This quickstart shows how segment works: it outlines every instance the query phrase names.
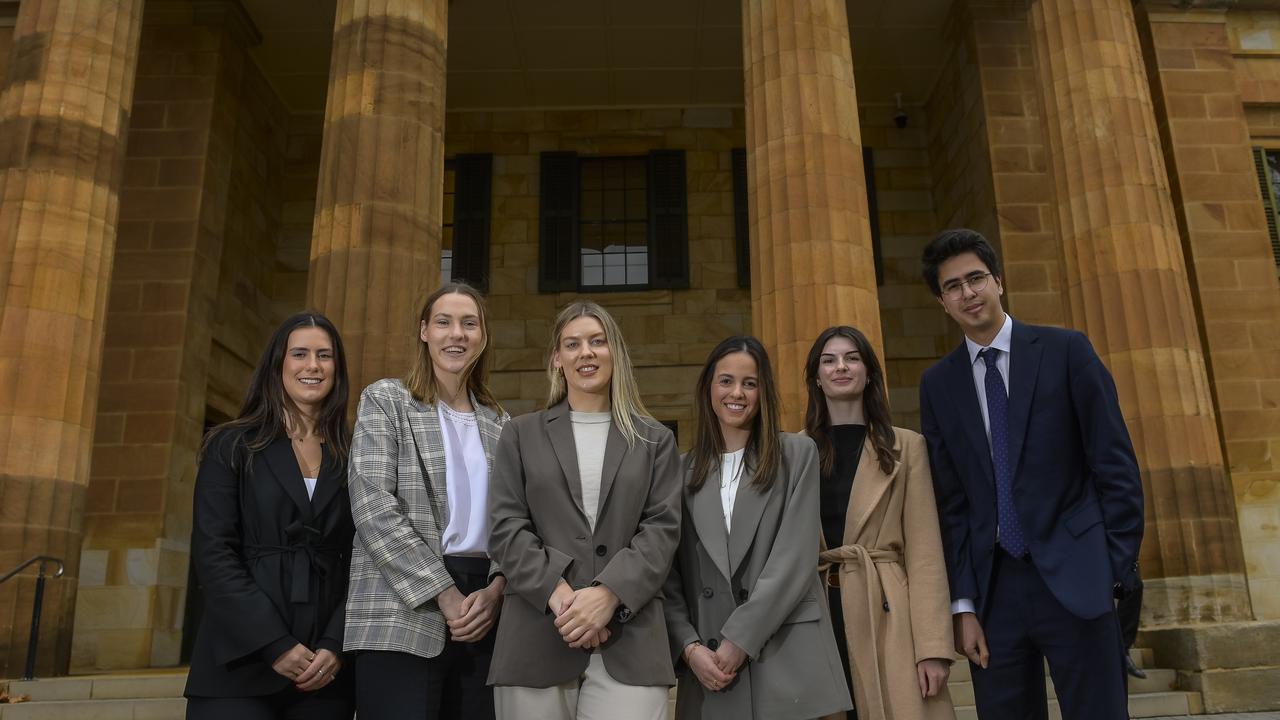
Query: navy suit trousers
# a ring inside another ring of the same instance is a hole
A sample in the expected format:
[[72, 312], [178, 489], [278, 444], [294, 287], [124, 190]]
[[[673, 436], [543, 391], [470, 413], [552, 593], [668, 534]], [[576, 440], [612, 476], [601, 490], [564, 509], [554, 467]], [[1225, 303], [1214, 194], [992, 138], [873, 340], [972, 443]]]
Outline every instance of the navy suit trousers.
[[1108, 613], [1091, 620], [1084, 620], [1067, 611], [1048, 588], [1030, 559], [1017, 559], [998, 549], [983, 628], [991, 657], [986, 670], [970, 663], [978, 714], [982, 720], [1047, 720], [1048, 716], [1043, 667], [1046, 658], [1064, 720], [1128, 720], [1126, 687], [1122, 665], [1122, 643], [1115, 613]]

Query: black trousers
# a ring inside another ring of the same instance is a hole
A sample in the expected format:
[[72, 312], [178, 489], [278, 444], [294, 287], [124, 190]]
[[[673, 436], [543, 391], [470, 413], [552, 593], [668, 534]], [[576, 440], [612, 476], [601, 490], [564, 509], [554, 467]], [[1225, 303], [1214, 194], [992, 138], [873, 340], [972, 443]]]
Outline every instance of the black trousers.
[[[475, 643], [459, 643], [448, 639], [441, 654], [433, 658], [425, 658], [407, 653], [379, 651], [361, 651], [356, 654], [356, 704], [360, 720], [494, 720], [493, 690], [486, 685], [496, 634], [492, 628], [485, 638]], [[465, 595], [487, 586], [489, 563], [488, 559], [445, 556], [444, 560], [459, 592]]]
[[291, 687], [267, 696], [218, 698], [206, 697], [188, 697], [185, 717], [189, 720], [351, 720], [354, 709], [349, 687], [343, 689], [331, 686], [309, 693], [300, 692]]
[[1064, 720], [1128, 720], [1119, 628], [1114, 612], [1089, 621], [1075, 616], [1060, 604], [1029, 559], [1015, 559], [999, 549], [983, 628], [991, 657], [986, 670], [970, 663], [978, 715], [985, 720], [1048, 719], [1043, 663], [1047, 659]]

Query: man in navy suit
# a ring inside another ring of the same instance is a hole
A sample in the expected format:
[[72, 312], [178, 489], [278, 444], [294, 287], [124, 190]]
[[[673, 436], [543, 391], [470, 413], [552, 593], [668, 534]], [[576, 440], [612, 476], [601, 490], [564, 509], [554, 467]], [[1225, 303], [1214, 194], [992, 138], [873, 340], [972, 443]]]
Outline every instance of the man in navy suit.
[[924, 373], [921, 385], [922, 428], [929, 448], [950, 587], [957, 650], [970, 659], [979, 718], [1048, 718], [1043, 663], [1046, 658], [1065, 720], [1123, 720], [1128, 717], [1120, 636], [1112, 599], [1128, 592], [1137, 583], [1136, 560], [1143, 531], [1142, 483], [1112, 377], [1084, 335], [1076, 331], [1022, 324], [1009, 317], [1002, 308], [1003, 280], [996, 252], [978, 232], [952, 229], [935, 236], [922, 255], [924, 279], [945, 310], [965, 333], [964, 343]]

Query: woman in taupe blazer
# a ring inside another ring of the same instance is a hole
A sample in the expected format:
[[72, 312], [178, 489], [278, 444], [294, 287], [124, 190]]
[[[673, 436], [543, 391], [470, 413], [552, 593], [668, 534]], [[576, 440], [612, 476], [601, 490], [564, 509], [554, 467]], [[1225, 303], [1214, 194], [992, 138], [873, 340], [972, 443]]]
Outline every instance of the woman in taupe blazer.
[[857, 329], [839, 325], [821, 333], [810, 350], [805, 367], [807, 393], [806, 434], [817, 443], [820, 460], [824, 551], [819, 556], [829, 590], [836, 635], [847, 675], [851, 677], [859, 720], [955, 720], [946, 682], [954, 653], [948, 587], [927, 453], [921, 434], [891, 425], [883, 371], [868, 339]]
[[817, 452], [811, 439], [778, 431], [779, 405], [769, 360], [758, 339], [740, 336], [727, 339], [713, 350], [698, 380], [695, 400], [700, 428], [693, 448], [685, 460], [685, 517], [677, 559], [664, 590], [670, 645], [682, 671], [677, 696], [678, 720], [750, 719], [781, 720], [812, 718], [848, 709], [850, 704], [819, 578], [811, 559], [819, 549]]
[[355, 653], [357, 715], [362, 718], [416, 720], [463, 717], [480, 720], [493, 717], [493, 694], [485, 682], [493, 646], [493, 628], [506, 582], [493, 573], [488, 557], [487, 496], [494, 447], [507, 417], [486, 386], [488, 338], [483, 299], [475, 289], [459, 282], [441, 286], [424, 301], [420, 315], [416, 360], [404, 379], [380, 379], [361, 394], [349, 466], [349, 490], [356, 531], [351, 563], [344, 646]]
[[679, 540], [680, 519], [678, 455], [672, 433], [648, 415], [640, 402], [625, 342], [615, 321], [596, 303], [580, 301], [569, 304], [558, 316], [549, 353], [550, 396], [547, 409], [514, 419], [505, 427], [497, 451], [490, 505], [492, 524], [490, 549], [507, 576], [507, 596], [502, 609], [489, 681], [494, 685], [498, 717], [513, 720], [567, 720], [596, 718], [651, 720], [664, 718], [669, 685], [674, 683], [659, 592]]

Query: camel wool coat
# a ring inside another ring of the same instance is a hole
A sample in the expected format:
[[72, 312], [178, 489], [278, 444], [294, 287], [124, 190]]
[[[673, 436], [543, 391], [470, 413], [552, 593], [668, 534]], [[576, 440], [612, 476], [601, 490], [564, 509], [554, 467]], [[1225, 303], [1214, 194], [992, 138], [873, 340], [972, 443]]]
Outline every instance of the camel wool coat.
[[921, 698], [916, 663], [932, 658], [950, 661], [955, 657], [948, 584], [926, 447], [921, 434], [895, 426], [897, 461], [889, 474], [882, 473], [869, 437], [864, 444], [850, 496], [842, 547], [822, 551], [819, 564], [838, 574], [858, 720], [955, 720], [951, 698], [945, 685], [939, 694], [926, 700]]

